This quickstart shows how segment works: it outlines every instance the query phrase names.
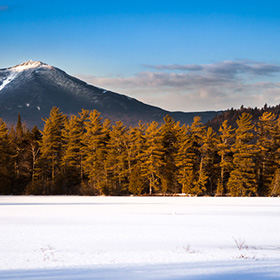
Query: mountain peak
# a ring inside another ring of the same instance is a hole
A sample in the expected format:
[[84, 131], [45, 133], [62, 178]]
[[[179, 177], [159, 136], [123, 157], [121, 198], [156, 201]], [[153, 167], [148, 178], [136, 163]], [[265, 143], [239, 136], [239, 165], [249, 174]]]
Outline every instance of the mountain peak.
[[29, 60], [29, 61], [19, 64], [13, 67], [11, 67], [12, 69], [19, 70], [19, 71], [28, 69], [33, 68], [37, 68], [43, 66], [49, 66], [49, 65], [40, 61], [35, 61]]
[[28, 61], [9, 68], [1, 69], [0, 70], [0, 91], [2, 91], [8, 85], [10, 86], [11, 82], [15, 81], [19, 76], [24, 77], [23, 80], [26, 80], [33, 75], [33, 72], [38, 72], [36, 71], [40, 68], [45, 68], [52, 69], [52, 67], [47, 64], [40, 61], [34, 61], [30, 60]]

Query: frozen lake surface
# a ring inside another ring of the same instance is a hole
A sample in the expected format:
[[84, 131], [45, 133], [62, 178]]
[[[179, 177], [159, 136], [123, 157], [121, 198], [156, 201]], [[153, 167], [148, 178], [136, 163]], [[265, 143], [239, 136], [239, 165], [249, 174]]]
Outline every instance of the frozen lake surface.
[[280, 198], [264, 198], [156, 197], [93, 197], [59, 196], [55, 197], [25, 196], [0, 196], [0, 279], [32, 279], [36, 280], [57, 279], [206, 279], [280, 279]]

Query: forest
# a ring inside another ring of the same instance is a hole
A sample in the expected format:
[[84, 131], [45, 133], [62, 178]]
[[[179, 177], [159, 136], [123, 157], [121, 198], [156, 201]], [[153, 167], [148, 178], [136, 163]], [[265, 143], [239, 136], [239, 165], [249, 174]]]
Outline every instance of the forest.
[[57, 107], [53, 107], [48, 118], [44, 120], [44, 128], [41, 132], [36, 126], [31, 131], [23, 125], [19, 114], [17, 124], [8, 129], [6, 123], [0, 119], [0, 194], [31, 195], [176, 195], [180, 194], [198, 196], [280, 196], [280, 118], [272, 112], [263, 112], [255, 125], [252, 121], [252, 114], [245, 112], [239, 115], [234, 128], [225, 119], [216, 131], [210, 126], [206, 127], [201, 121], [200, 117], [194, 117], [192, 125], [182, 125], [167, 115], [161, 124], [154, 122], [143, 124], [140, 121], [137, 127], [126, 127], [120, 120], [113, 124], [107, 119], [102, 119], [99, 112], [83, 110], [77, 115], [65, 116]]

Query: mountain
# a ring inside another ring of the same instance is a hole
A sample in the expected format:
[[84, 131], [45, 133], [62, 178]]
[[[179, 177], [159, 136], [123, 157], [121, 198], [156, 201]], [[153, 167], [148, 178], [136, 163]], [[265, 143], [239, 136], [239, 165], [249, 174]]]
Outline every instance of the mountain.
[[22, 119], [29, 128], [36, 125], [42, 128], [43, 124], [42, 118], [48, 117], [51, 109], [54, 106], [59, 107], [62, 112], [68, 115], [76, 114], [83, 109], [91, 110], [95, 109], [100, 112], [103, 118], [108, 118], [113, 121], [121, 120], [125, 125], [137, 125], [139, 121], [146, 122], [156, 121], [160, 123], [163, 121], [163, 117], [168, 114], [176, 120], [182, 123], [190, 124], [195, 116], [199, 115], [204, 123], [221, 113], [213, 111], [193, 113], [175, 112], [170, 112], [157, 107], [145, 104], [133, 98], [90, 85], [83, 81], [71, 76], [59, 69], [39, 61], [28, 61], [16, 66], [0, 70], [0, 118], [10, 125], [16, 123], [18, 114], [20, 112]]

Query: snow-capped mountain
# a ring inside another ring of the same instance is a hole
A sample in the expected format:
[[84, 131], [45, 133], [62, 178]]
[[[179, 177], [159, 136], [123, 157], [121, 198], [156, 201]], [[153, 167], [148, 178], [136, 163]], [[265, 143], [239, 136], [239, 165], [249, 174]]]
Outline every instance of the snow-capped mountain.
[[20, 111], [23, 122], [24, 120], [29, 128], [35, 124], [42, 128], [43, 122], [41, 119], [49, 116], [50, 111], [53, 106], [59, 107], [62, 112], [68, 115], [77, 114], [81, 109], [98, 110], [103, 118], [108, 118], [114, 121], [121, 120], [127, 125], [137, 125], [140, 119], [143, 122], [149, 122], [153, 121], [162, 122], [164, 116], [168, 114], [178, 121], [185, 123], [191, 123], [195, 115], [200, 115], [204, 123], [215, 116], [217, 112], [184, 113], [182, 112], [169, 112], [156, 107], [145, 104], [133, 98], [90, 85], [76, 78], [71, 76], [59, 69], [42, 62], [31, 60], [15, 66], [0, 70], [0, 117], [9, 124], [16, 123], [18, 114]]

